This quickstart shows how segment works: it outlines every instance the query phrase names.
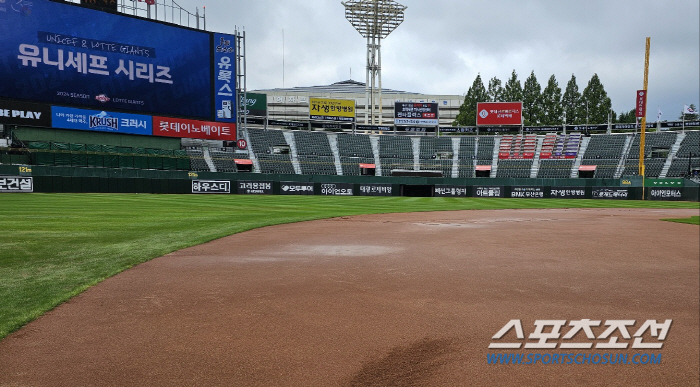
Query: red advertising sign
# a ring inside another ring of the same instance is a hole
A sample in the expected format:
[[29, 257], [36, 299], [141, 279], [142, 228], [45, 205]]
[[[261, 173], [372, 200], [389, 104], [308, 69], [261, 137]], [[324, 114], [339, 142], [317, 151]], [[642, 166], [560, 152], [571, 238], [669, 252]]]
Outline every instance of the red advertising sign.
[[213, 122], [174, 118], [153, 116], [153, 136], [159, 136], [185, 138], [191, 138], [217, 140], [223, 140], [236, 141], [236, 125], [232, 123]]
[[646, 110], [647, 94], [646, 90], [638, 90], [637, 92], [636, 103], [636, 117], [638, 118], [645, 117], [646, 115]]
[[479, 102], [477, 105], [477, 116], [476, 120], [477, 126], [492, 125], [522, 125], [522, 102]]

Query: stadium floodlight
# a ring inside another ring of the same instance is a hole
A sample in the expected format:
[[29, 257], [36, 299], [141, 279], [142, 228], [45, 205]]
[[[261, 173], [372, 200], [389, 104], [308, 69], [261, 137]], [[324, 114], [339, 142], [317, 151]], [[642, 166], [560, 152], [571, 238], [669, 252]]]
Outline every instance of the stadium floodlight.
[[[367, 56], [366, 81], [365, 124], [375, 124], [375, 95], [378, 89], [379, 114], [378, 124], [382, 125], [381, 70], [381, 40], [385, 38], [399, 26], [404, 20], [404, 11], [407, 7], [392, 0], [350, 0], [341, 2], [345, 7], [346, 18], [361, 35], [367, 39]], [[370, 121], [367, 117], [371, 111]]]

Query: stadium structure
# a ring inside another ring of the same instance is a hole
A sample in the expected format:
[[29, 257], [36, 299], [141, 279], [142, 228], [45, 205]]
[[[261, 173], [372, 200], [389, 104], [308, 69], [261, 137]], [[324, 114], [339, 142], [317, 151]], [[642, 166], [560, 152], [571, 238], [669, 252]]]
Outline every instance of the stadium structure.
[[[700, 161], [700, 122], [652, 124], [645, 142], [645, 177], [638, 176], [640, 138], [634, 124], [551, 127], [450, 127], [462, 101], [462, 96], [428, 95], [384, 89], [382, 124], [363, 121], [366, 84], [350, 80], [327, 86], [247, 91], [245, 83], [245, 33], [236, 30], [233, 34], [207, 32], [198, 14], [194, 25], [118, 9], [101, 9], [64, 2], [36, 0], [6, 14], [6, 22], [0, 25], [0, 54], [9, 71], [0, 73], [0, 192], [76, 192], [426, 196], [465, 197], [562, 198], [698, 200]], [[248, 105], [253, 100], [268, 101], [261, 106]], [[64, 20], [50, 17], [56, 14], [68, 15]]]
[[[314, 97], [331, 99], [348, 100], [352, 101], [356, 107], [357, 124], [370, 126], [371, 122], [366, 121], [365, 108], [366, 95], [365, 91], [366, 87], [365, 83], [353, 80], [346, 80], [334, 83], [330, 85], [254, 90], [250, 93], [258, 93], [266, 95], [268, 114], [268, 119], [275, 120], [308, 121], [310, 115], [309, 104], [310, 98]], [[439, 109], [439, 125], [447, 127], [453, 125], [465, 96], [457, 95], [431, 95], [383, 88], [382, 93], [382, 119], [378, 126], [391, 126], [393, 132], [394, 118], [394, 108], [396, 102], [437, 103]], [[374, 110], [379, 110], [377, 105]]]

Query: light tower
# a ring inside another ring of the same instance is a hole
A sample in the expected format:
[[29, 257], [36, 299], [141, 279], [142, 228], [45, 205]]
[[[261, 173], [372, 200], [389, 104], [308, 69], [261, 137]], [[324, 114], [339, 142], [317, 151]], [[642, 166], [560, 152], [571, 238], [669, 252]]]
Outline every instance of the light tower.
[[[392, 0], [350, 0], [341, 2], [345, 7], [346, 18], [361, 35], [367, 39], [367, 56], [366, 79], [365, 124], [375, 124], [375, 94], [378, 94], [379, 110], [378, 124], [382, 125], [382, 101], [381, 92], [382, 88], [381, 77], [381, 40], [385, 38], [403, 22], [404, 18], [403, 12], [407, 7]], [[370, 120], [367, 119], [370, 112]]]

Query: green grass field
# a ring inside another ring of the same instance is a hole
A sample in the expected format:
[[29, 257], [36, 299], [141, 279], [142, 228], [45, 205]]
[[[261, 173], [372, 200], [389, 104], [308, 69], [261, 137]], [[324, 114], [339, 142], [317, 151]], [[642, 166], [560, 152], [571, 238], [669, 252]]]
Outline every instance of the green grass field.
[[0, 339], [89, 287], [130, 267], [170, 252], [250, 229], [271, 225], [349, 215], [399, 212], [487, 209], [608, 207], [698, 208], [698, 203], [674, 202], [579, 200], [448, 198], [364, 197], [203, 195], [72, 194], [2, 194], [0, 201], [0, 314]]
[[691, 216], [690, 218], [680, 219], [663, 219], [663, 220], [672, 222], [683, 223], [687, 224], [700, 225], [700, 216]]

